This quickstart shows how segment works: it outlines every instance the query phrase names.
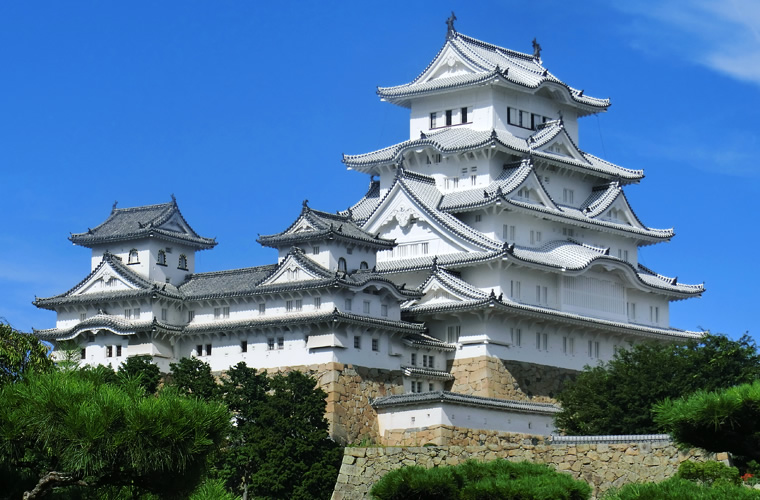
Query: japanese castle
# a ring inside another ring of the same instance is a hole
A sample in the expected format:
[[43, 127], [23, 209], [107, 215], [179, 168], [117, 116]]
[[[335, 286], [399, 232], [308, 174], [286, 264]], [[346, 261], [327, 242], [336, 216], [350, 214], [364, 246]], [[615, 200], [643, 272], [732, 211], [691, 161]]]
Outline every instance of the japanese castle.
[[313, 374], [326, 392], [332, 436], [345, 443], [367, 439], [386, 444], [426, 440], [440, 444], [459, 429], [544, 435], [554, 432], [552, 417], [558, 410], [553, 395], [585, 365], [610, 360], [616, 348], [645, 340], [677, 341], [702, 335], [669, 327], [669, 303], [703, 294], [703, 285], [684, 284], [638, 263], [638, 248], [672, 239], [674, 230], [649, 228], [637, 216], [625, 195], [625, 186], [641, 181], [644, 171], [623, 168], [579, 149], [579, 118], [606, 111], [611, 103], [569, 86], [543, 67], [538, 43], [531, 54], [516, 52], [457, 33], [450, 19], [445, 44], [411, 83], [377, 89], [381, 100], [410, 109], [409, 140], [370, 153], [344, 156], [343, 164], [370, 177], [368, 190], [350, 209], [337, 213], [322, 212], [304, 203], [299, 216], [279, 234], [260, 236], [259, 243], [278, 251], [276, 264], [213, 272], [195, 273], [195, 252], [215, 248], [217, 241], [199, 235], [184, 218], [175, 199], [158, 205], [113, 209], [103, 223], [69, 238], [73, 243], [91, 249], [91, 273], [62, 295], [34, 300], [37, 307], [57, 311], [56, 328], [34, 331], [39, 338], [81, 353], [81, 363], [118, 365], [129, 356], [150, 354], [163, 371], [182, 357], [199, 357], [219, 373], [240, 362], [271, 372], [297, 369]]

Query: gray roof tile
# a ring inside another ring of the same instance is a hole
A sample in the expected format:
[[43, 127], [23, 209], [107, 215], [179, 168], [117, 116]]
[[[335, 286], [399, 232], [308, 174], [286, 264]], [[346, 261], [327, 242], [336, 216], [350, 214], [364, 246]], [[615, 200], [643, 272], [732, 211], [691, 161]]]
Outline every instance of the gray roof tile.
[[439, 403], [451, 403], [465, 406], [489, 408], [510, 411], [551, 415], [557, 413], [561, 410], [559, 406], [547, 403], [536, 403], [525, 401], [508, 400], [461, 394], [447, 391], [434, 391], [422, 393], [410, 393], [380, 397], [372, 401], [372, 406], [378, 409], [414, 405], [431, 405]]

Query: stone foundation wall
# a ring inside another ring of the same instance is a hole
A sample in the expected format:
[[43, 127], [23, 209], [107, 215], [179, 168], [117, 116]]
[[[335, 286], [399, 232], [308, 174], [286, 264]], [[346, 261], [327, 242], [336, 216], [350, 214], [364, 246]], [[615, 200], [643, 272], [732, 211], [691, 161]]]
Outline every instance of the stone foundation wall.
[[432, 445], [439, 446], [489, 446], [493, 445], [504, 446], [508, 444], [519, 443], [533, 436], [504, 432], [463, 428], [444, 425], [437, 425], [423, 428], [387, 430], [382, 438], [381, 445], [393, 447], [399, 446], [410, 447], [428, 446]]
[[449, 391], [470, 395], [513, 400], [527, 400], [538, 402], [556, 403], [555, 396], [567, 381], [572, 380], [578, 372], [571, 370], [531, 363], [503, 360], [489, 356], [453, 360], [450, 370], [455, 379], [446, 387]]
[[430, 447], [346, 448], [340, 472], [332, 498], [338, 500], [369, 498], [368, 492], [372, 485], [389, 471], [405, 466], [418, 465], [428, 468], [439, 466], [453, 466], [470, 459], [486, 461], [502, 458], [512, 461], [526, 460], [537, 463], [544, 463], [577, 479], [585, 481], [592, 487], [594, 498], [611, 488], [634, 482], [661, 481], [675, 474], [680, 463], [686, 460], [704, 461], [717, 459], [727, 462], [727, 455], [723, 453], [712, 455], [700, 450], [679, 451], [675, 445], [669, 442], [610, 444], [549, 444], [540, 438], [521, 435], [485, 445], [469, 446]]
[[278, 369], [269, 369], [268, 373], [285, 373], [296, 370], [309, 374], [318, 381], [318, 386], [327, 393], [326, 418], [330, 425], [329, 430], [331, 437], [341, 444], [358, 443], [365, 441], [379, 444], [380, 438], [376, 413], [368, 401], [377, 397], [403, 393], [403, 372], [384, 370], [334, 362], [325, 364], [303, 366], [285, 367]]

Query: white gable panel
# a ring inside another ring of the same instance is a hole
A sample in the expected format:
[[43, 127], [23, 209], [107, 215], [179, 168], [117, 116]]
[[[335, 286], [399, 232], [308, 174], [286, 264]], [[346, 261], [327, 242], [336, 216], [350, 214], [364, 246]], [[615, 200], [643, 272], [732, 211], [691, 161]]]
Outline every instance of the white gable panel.
[[463, 59], [458, 52], [448, 46], [438, 57], [425, 74], [420, 78], [420, 82], [425, 82], [443, 78], [447, 78], [467, 74], [472, 74], [478, 72], [479, 70]]
[[315, 274], [311, 271], [307, 269], [291, 255], [285, 259], [276, 272], [261, 284], [265, 285], [283, 283], [287, 283], [297, 281], [306, 281], [324, 278]]
[[108, 291], [117, 291], [130, 290], [138, 288], [120, 275], [114, 268], [106, 264], [70, 295], [74, 296], [95, 293], [100, 293]]

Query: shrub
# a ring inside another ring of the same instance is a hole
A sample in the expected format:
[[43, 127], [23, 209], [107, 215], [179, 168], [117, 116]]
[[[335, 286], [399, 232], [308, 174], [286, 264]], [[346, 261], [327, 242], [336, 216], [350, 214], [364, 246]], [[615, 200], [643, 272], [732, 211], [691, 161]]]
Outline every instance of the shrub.
[[667, 500], [678, 499], [701, 500], [739, 500], [752, 499], [757, 500], [760, 496], [760, 492], [742, 486], [724, 485], [710, 486], [697, 483], [677, 477], [658, 483], [641, 483], [629, 484], [618, 490], [609, 492], [602, 497], [603, 500]]
[[520, 500], [580, 500], [589, 498], [591, 494], [591, 487], [584, 482], [575, 480], [568, 475], [557, 472], [547, 466], [528, 462], [513, 463], [502, 459], [489, 462], [468, 461], [456, 467], [440, 467], [428, 469], [417, 466], [406, 467], [390, 472], [374, 485], [370, 492], [373, 497], [379, 500], [400, 500], [424, 498], [473, 500], [482, 498]]
[[731, 485], [739, 485], [743, 483], [738, 469], [734, 467], [729, 467], [721, 462], [713, 461], [704, 462], [700, 463], [691, 461], [685, 461], [679, 467], [677, 477], [688, 480], [695, 481], [702, 484], [711, 485], [718, 485], [722, 484]]

